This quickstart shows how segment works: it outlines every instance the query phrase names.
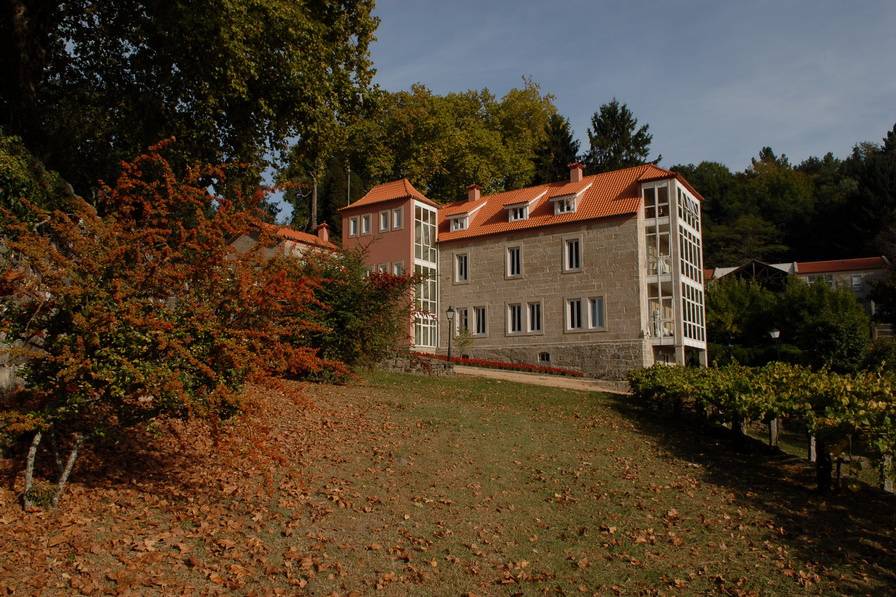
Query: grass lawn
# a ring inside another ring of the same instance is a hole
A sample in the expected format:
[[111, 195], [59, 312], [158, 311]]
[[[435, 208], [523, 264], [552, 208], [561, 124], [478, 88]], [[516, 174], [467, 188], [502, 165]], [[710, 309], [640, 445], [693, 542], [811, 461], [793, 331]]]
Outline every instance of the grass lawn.
[[722, 432], [698, 430], [631, 407], [627, 399], [468, 377], [433, 378], [368, 373], [352, 386], [301, 385], [305, 400], [275, 389], [251, 389], [270, 398], [262, 407], [230, 425], [216, 446], [195, 438], [188, 427], [179, 429], [179, 438], [117, 447], [117, 461], [87, 459], [73, 479], [74, 485], [58, 512], [23, 515], [15, 505], [14, 478], [19, 462], [6, 462], [7, 483], [0, 498], [0, 587], [23, 593], [180, 593], [453, 595], [526, 594], [884, 594], [896, 587], [896, 499], [865, 487], [823, 499], [813, 494], [811, 469], [797, 459], [755, 447], [737, 452]]

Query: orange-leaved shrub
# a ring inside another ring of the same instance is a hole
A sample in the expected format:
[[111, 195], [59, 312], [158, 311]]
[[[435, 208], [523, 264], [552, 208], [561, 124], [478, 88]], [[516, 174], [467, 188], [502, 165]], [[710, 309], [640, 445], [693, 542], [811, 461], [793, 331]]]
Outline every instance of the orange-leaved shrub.
[[53, 501], [57, 502], [81, 443], [159, 417], [201, 417], [214, 423], [238, 411], [242, 384], [267, 376], [305, 377], [325, 373], [345, 374], [343, 364], [321, 358], [309, 339], [322, 328], [312, 315], [318, 310], [315, 294], [321, 281], [296, 266], [291, 257], [265, 258], [264, 249], [277, 241], [264, 235], [256, 248], [239, 254], [229, 243], [248, 229], [263, 229], [256, 215], [263, 195], [223, 197], [211, 193], [209, 183], [225, 176], [223, 168], [196, 167], [177, 177], [157, 146], [125, 165], [115, 185], [102, 185], [93, 206], [78, 197], [65, 198], [64, 207], [49, 213], [23, 199], [28, 211], [25, 218], [6, 210], [0, 216], [0, 328], [12, 358], [21, 364], [22, 387], [4, 396], [0, 409], [0, 423], [7, 432], [31, 433], [31, 448], [27, 456], [25, 506], [29, 504], [33, 465], [43, 435], [49, 433], [71, 449]]

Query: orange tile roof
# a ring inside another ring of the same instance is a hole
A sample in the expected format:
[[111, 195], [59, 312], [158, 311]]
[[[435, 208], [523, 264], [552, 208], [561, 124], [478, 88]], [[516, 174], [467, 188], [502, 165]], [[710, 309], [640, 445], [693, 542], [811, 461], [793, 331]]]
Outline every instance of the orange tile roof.
[[[446, 216], [463, 203], [456, 203], [439, 211], [439, 242], [468, 238], [552, 225], [617, 216], [630, 216], [636, 214], [641, 204], [640, 182], [668, 178], [677, 178], [677, 174], [651, 164], [637, 166], [584, 177], [579, 185], [592, 185], [580, 195], [576, 212], [554, 215], [554, 209], [549, 196], [554, 189], [562, 189], [569, 186], [568, 182], [551, 183], [484, 196], [485, 204], [471, 220], [467, 229], [451, 232], [446, 222]], [[510, 222], [503, 206], [524, 201], [543, 192], [544, 196], [530, 207], [528, 219]]]
[[587, 178], [583, 178], [583, 180], [576, 182], [570, 182], [557, 186], [551, 188], [548, 196], [552, 198], [560, 197], [577, 194], [593, 182]]
[[265, 228], [280, 238], [309, 245], [333, 249], [338, 249], [336, 245], [329, 241], [325, 243], [316, 235], [293, 229], [287, 226], [275, 226], [268, 224], [264, 224]]
[[520, 205], [527, 204], [539, 198], [546, 192], [542, 187], [533, 187], [526, 189], [520, 189], [530, 191], [532, 192], [526, 193], [516, 194], [502, 202], [502, 207], [507, 207], [515, 205]]
[[375, 186], [368, 191], [364, 196], [347, 206], [340, 208], [339, 211], [356, 208], [398, 199], [413, 198], [434, 207], [439, 207], [439, 205], [426, 197], [415, 188], [406, 177], [402, 179], [388, 182]]
[[479, 200], [461, 202], [446, 206], [440, 208], [440, 215], [447, 217], [456, 216], [470, 213], [476, 210], [484, 204], [484, 198], [477, 199]]
[[885, 257], [879, 256], [871, 257], [847, 259], [803, 262], [796, 262], [796, 274], [803, 274], [826, 273], [844, 271], [850, 271], [876, 269], [886, 268], [890, 263]]

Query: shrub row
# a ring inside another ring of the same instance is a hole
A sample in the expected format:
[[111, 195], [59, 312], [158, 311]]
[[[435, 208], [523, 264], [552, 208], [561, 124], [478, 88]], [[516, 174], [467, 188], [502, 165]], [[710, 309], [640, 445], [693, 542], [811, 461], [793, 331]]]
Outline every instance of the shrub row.
[[[461, 357], [451, 357], [450, 362], [458, 364], [479, 367], [497, 369], [502, 369], [526, 372], [575, 377], [584, 377], [583, 373], [579, 371], [565, 368], [539, 365], [525, 363], [507, 362], [477, 358]], [[444, 355], [417, 353], [418, 356], [440, 360], [448, 361], [448, 357]]]
[[[687, 408], [700, 412], [716, 411], [719, 417], [738, 430], [744, 421], [755, 420], [769, 421], [781, 417], [800, 420], [817, 440], [820, 467], [830, 467], [828, 455], [832, 447], [845, 441], [851, 436], [860, 436], [881, 462], [888, 462], [896, 450], [896, 384], [892, 377], [868, 371], [851, 374], [842, 374], [781, 363], [773, 363], [761, 368], [752, 368], [734, 364], [718, 368], [689, 368], [660, 365], [630, 372], [628, 379], [634, 398], [653, 403], [666, 403], [676, 410]], [[823, 485], [822, 475], [829, 475], [829, 471], [819, 470], [819, 483]]]

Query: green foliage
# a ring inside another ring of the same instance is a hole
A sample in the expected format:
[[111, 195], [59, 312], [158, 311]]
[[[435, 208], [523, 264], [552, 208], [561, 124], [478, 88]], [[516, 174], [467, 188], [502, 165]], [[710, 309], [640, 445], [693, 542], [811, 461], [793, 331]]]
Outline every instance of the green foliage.
[[511, 89], [500, 101], [487, 89], [436, 95], [422, 85], [415, 85], [408, 91], [382, 94], [378, 108], [370, 117], [360, 120], [348, 133], [348, 144], [353, 172], [357, 172], [368, 185], [403, 177], [409, 178], [416, 187], [434, 199], [452, 201], [465, 197], [467, 185], [477, 182], [485, 192], [495, 192], [527, 185], [534, 179], [536, 148], [544, 144], [547, 122], [556, 112], [552, 96], [543, 94], [537, 84], [526, 79], [522, 88]]
[[[711, 351], [713, 360], [720, 363], [735, 362], [750, 365], [759, 365], [775, 360], [806, 364], [816, 367], [832, 367], [840, 371], [853, 371], [860, 368], [866, 357], [870, 326], [870, 322], [861, 305], [848, 288], [833, 288], [823, 283], [808, 284], [798, 279], [790, 279], [782, 292], [773, 292], [750, 280], [732, 278], [721, 279], [708, 285], [706, 293], [707, 335], [715, 341]], [[768, 334], [773, 328], [780, 331], [780, 339], [772, 340]]]
[[880, 144], [860, 142], [846, 160], [839, 160], [829, 153], [820, 158], [812, 156], [795, 166], [784, 156], [777, 156], [771, 148], [765, 146], [745, 171], [733, 173], [721, 164], [702, 162], [697, 165], [676, 165], [671, 168], [684, 176], [703, 194], [704, 240], [704, 261], [708, 267], [736, 266], [751, 258], [767, 262], [843, 258], [881, 254], [896, 255], [896, 152], [891, 130]]
[[368, 50], [378, 22], [372, 15], [373, 0], [342, 0], [326, 3], [285, 0], [203, 0], [192, 2], [152, 2], [145, 0], [70, 0], [54, 3], [23, 0], [0, 23], [0, 73], [6, 83], [0, 93], [0, 124], [24, 139], [29, 148], [72, 183], [78, 192], [88, 197], [99, 179], [114, 180], [118, 162], [165, 138], [176, 136], [180, 143], [171, 151], [174, 164], [240, 162], [253, 165], [246, 175], [254, 180], [266, 152], [283, 150], [288, 139], [324, 140], [338, 132], [346, 116], [354, 113], [368, 100], [373, 72]]
[[568, 119], [559, 114], [552, 114], [548, 121], [545, 132], [545, 138], [535, 151], [535, 173], [532, 182], [536, 184], [560, 181], [568, 178], [569, 164], [578, 161], [578, 156], [580, 143], [574, 136]]
[[[589, 141], [589, 149], [585, 156], [585, 165], [590, 173], [604, 172], [637, 165], [647, 162], [652, 138], [647, 124], [638, 127], [638, 121], [628, 107], [614, 98], [608, 103], [604, 104], [593, 114], [590, 127], [587, 132]], [[654, 160], [654, 164], [662, 159], [661, 155]]]
[[72, 195], [69, 185], [55, 172], [49, 171], [27, 149], [18, 137], [7, 136], [0, 134], [0, 207], [11, 211], [18, 218], [34, 216], [32, 212], [26, 205], [24, 200], [44, 209], [51, 210], [64, 206], [66, 198]]
[[312, 320], [318, 324], [318, 329], [309, 335], [312, 345], [319, 348], [321, 355], [327, 359], [337, 360], [352, 366], [371, 366], [379, 362], [409, 341], [409, 324], [411, 312], [410, 290], [418, 281], [411, 275], [396, 276], [388, 273], [368, 272], [363, 252], [356, 250], [333, 254], [320, 254], [306, 260], [300, 267], [307, 277], [323, 280], [314, 292], [316, 306]]

